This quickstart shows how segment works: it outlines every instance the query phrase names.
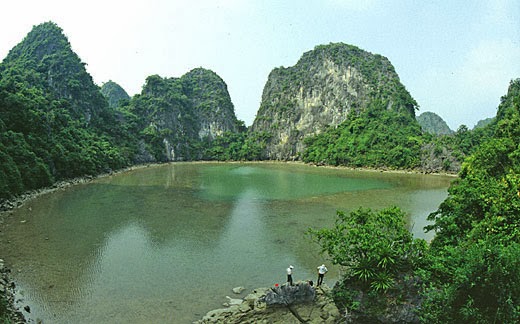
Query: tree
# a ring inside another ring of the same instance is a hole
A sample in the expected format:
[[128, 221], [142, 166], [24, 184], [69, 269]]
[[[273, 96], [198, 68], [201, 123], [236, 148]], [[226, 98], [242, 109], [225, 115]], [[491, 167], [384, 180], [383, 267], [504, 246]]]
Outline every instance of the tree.
[[520, 138], [520, 79], [512, 82], [507, 95], [503, 98], [498, 110], [494, 136], [478, 147], [462, 168], [459, 179], [450, 187], [448, 197], [430, 218], [435, 223], [427, 228], [437, 231], [430, 250], [431, 265], [426, 273], [431, 284], [425, 291], [425, 299], [422, 317], [424, 322], [480, 323], [518, 323], [520, 319], [520, 150], [519, 144]]
[[[309, 233], [314, 241], [321, 245], [321, 250], [329, 256], [333, 264], [337, 264], [343, 267], [345, 273], [333, 289], [334, 298], [336, 305], [354, 317], [352, 321], [363, 321], [374, 322], [390, 308], [402, 309], [416, 306], [419, 287], [415, 272], [423, 266], [422, 256], [426, 253], [427, 243], [421, 239], [413, 239], [412, 235], [405, 227], [404, 219], [405, 215], [398, 207], [391, 207], [378, 211], [373, 211], [361, 208], [352, 212], [348, 215], [341, 211], [337, 212], [336, 222], [334, 228], [314, 229], [309, 229]], [[393, 313], [402, 313], [399, 310]]]

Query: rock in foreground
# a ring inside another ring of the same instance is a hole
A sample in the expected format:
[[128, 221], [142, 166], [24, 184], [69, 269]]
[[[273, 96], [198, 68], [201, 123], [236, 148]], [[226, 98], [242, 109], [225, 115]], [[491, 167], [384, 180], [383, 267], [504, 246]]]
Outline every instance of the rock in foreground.
[[316, 288], [305, 282], [300, 282], [293, 286], [284, 285], [280, 287], [255, 289], [243, 299], [242, 303], [225, 308], [213, 310], [209, 312], [200, 320], [195, 323], [199, 324], [210, 323], [310, 323], [340, 323], [341, 316], [330, 295], [331, 289], [324, 284], [322, 287]]

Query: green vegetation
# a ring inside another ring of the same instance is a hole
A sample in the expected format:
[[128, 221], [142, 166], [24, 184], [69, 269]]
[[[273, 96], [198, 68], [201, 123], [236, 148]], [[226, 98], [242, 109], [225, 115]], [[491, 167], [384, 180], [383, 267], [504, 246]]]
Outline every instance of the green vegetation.
[[[361, 208], [352, 212], [348, 215], [338, 210], [335, 226], [331, 229], [308, 230], [314, 241], [320, 244], [322, 251], [328, 254], [333, 264], [341, 265], [345, 271], [343, 276], [333, 289], [333, 296], [336, 304], [342, 312], [346, 313], [351, 322], [369, 323], [380, 322], [381, 318], [391, 313], [404, 313], [408, 307], [417, 307], [420, 303], [418, 291], [412, 288], [418, 283], [418, 274], [423, 266], [423, 257], [427, 250], [427, 243], [421, 239], [413, 239], [412, 235], [404, 226], [405, 215], [398, 207], [392, 207], [375, 212]], [[395, 318], [387, 322], [406, 322], [401, 318]]]
[[[191, 71], [180, 78], [163, 78], [157, 75], [149, 76], [141, 94], [134, 96], [130, 101], [118, 108], [126, 117], [129, 127], [133, 129], [137, 142], [141, 144], [143, 151], [150, 155], [153, 161], [189, 160], [210, 159], [218, 159], [222, 157], [217, 148], [212, 149], [212, 142], [221, 134], [235, 134], [235, 140], [240, 141], [242, 136], [237, 133], [246, 131], [243, 122], [238, 121], [234, 113], [234, 109], [225, 84], [214, 72], [199, 68]], [[220, 142], [228, 142], [234, 135], [224, 135]], [[214, 151], [217, 156], [207, 155]]]
[[204, 159], [208, 160], [227, 161], [253, 161], [262, 160], [267, 143], [271, 135], [265, 132], [259, 133], [252, 132], [248, 133], [235, 133], [227, 132], [222, 135], [217, 137], [206, 150]]
[[457, 179], [449, 189], [449, 196], [429, 218], [435, 222], [426, 229], [436, 230], [436, 236], [428, 247], [424, 241], [414, 240], [403, 230], [403, 213], [394, 207], [375, 213], [361, 209], [347, 216], [340, 211], [334, 229], [309, 230], [314, 239], [330, 257], [333, 263], [345, 266], [345, 276], [335, 288], [335, 299], [340, 307], [353, 314], [363, 312], [364, 320], [376, 321], [393, 307], [417, 301], [417, 315], [423, 323], [518, 323], [520, 319], [520, 145], [520, 78], [511, 83], [508, 94], [502, 98], [492, 136], [483, 140], [466, 161]]
[[420, 156], [422, 140], [420, 127], [410, 115], [398, 113], [386, 109], [388, 102], [374, 101], [367, 109], [357, 113], [351, 113], [343, 123], [336, 127], [332, 127], [323, 133], [305, 140], [307, 147], [302, 156], [302, 160], [308, 163], [323, 163], [331, 165], [344, 165], [356, 167], [387, 167], [404, 169], [417, 167], [420, 163]]
[[57, 180], [98, 173], [127, 165], [130, 161], [128, 156], [124, 154], [124, 143], [117, 141], [117, 130], [110, 126], [115, 124], [115, 116], [108, 108], [107, 103], [86, 71], [84, 65], [72, 50], [61, 29], [53, 23], [44, 23], [34, 28], [21, 43], [12, 49], [0, 66], [0, 199], [7, 198], [25, 191], [50, 185]]
[[1, 296], [0, 294], [0, 323], [5, 324], [7, 324], [14, 323], [14, 322], [11, 315], [9, 313], [8, 315], [7, 306], [7, 302], [2, 294]]
[[482, 144], [462, 167], [459, 178], [449, 190], [449, 196], [430, 217], [435, 223], [428, 228], [437, 232], [431, 250], [433, 268], [427, 277], [432, 283], [427, 292], [425, 320], [456, 322], [489, 323], [495, 322], [506, 323], [517, 323], [520, 319], [520, 146], [520, 85], [520, 78], [511, 83], [508, 93], [502, 100], [498, 110], [496, 127], [493, 137]]

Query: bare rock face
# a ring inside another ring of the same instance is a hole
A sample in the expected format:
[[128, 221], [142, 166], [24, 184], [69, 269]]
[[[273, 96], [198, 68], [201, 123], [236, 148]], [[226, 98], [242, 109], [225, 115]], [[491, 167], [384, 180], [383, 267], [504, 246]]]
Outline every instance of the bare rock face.
[[275, 323], [273, 324], [282, 323], [337, 323], [341, 322], [341, 316], [330, 295], [331, 290], [325, 285], [319, 288], [314, 287], [305, 282], [300, 282], [293, 286], [284, 285], [280, 287], [255, 289], [243, 299], [242, 303], [238, 304], [233, 304], [227, 308], [209, 311], [201, 320], [195, 323]]
[[368, 107], [373, 100], [388, 100], [388, 109], [402, 110], [415, 115], [415, 106], [405, 107], [398, 104], [402, 98], [410, 96], [401, 83], [392, 65], [385, 57], [367, 52], [351, 45], [340, 43], [318, 46], [313, 50], [305, 53], [295, 66], [287, 68], [281, 67], [272, 71], [264, 88], [261, 105], [251, 129], [254, 132], [268, 132], [271, 138], [265, 153], [266, 159], [287, 160], [296, 159], [305, 146], [303, 141], [305, 137], [323, 132], [327, 127], [338, 125], [344, 121], [349, 113], [353, 111], [358, 112]]

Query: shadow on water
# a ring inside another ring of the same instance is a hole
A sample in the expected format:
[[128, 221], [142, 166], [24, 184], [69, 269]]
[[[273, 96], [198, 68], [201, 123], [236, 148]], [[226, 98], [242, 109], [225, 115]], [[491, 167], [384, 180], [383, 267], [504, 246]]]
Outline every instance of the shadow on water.
[[[0, 237], [2, 245], [8, 247], [5, 260], [14, 267], [21, 305], [31, 305], [31, 313], [27, 317], [48, 322], [67, 322], [82, 323], [105, 322], [146, 323], [152, 319], [159, 322], [188, 323], [198, 318], [207, 311], [220, 305], [233, 287], [244, 286], [249, 290], [285, 281], [285, 269], [290, 263], [295, 266], [295, 279], [315, 279], [315, 267], [326, 260], [304, 234], [309, 227], [332, 226], [337, 208], [348, 212], [362, 205], [376, 209], [398, 204], [409, 213], [414, 235], [425, 237], [416, 227], [425, 225], [425, 218], [446, 196], [446, 190], [452, 178], [315, 168], [301, 165], [269, 164], [200, 164], [184, 163], [142, 169], [102, 179], [35, 199], [13, 213]], [[339, 275], [339, 269], [329, 265], [330, 272], [325, 280], [332, 284]]]

